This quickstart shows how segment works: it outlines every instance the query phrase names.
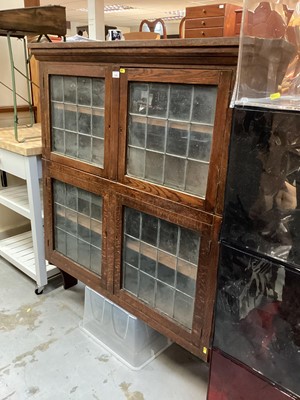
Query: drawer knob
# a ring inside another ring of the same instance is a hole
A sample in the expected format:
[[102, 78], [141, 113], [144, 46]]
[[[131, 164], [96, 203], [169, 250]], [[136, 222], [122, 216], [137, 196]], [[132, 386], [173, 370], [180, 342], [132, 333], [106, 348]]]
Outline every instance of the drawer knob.
[[205, 14], [206, 13], [206, 9], [203, 9], [203, 13]]
[[205, 26], [205, 21], [203, 21], [201, 22], [202, 26]]
[[205, 36], [205, 32], [203, 30], [201, 33], [202, 36]]

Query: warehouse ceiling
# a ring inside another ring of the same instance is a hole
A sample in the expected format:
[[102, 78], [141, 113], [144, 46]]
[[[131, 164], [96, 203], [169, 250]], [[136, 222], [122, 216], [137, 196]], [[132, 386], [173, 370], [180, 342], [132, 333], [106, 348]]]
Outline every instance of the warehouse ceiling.
[[[215, 4], [219, 4], [221, 1], [207, 0], [127, 0], [110, 0], [104, 1], [105, 7], [105, 24], [117, 26], [125, 26], [129, 27], [134, 26], [138, 26], [142, 19], [148, 19], [163, 18], [167, 22], [178, 22], [184, 15], [186, 7], [191, 7], [200, 5]], [[85, 25], [88, 21], [88, 0], [58, 0], [51, 4], [66, 6], [67, 21], [76, 22]], [[45, 6], [49, 5], [49, 0], [40, 0], [40, 5]], [[239, 5], [243, 2], [239, 0], [231, 0], [230, 3], [239, 4]]]

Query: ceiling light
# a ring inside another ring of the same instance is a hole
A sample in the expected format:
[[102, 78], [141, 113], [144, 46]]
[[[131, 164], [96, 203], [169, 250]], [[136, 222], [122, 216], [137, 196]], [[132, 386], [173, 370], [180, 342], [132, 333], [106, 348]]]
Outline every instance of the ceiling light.
[[131, 10], [135, 8], [130, 6], [125, 5], [121, 5], [115, 4], [113, 5], [108, 5], [104, 6], [104, 11], [105, 13], [118, 12], [122, 11]]
[[[134, 7], [124, 5], [120, 5], [116, 4], [117, 5], [108, 5], [104, 6], [104, 13], [119, 12], [123, 11], [130, 10], [134, 9]], [[88, 9], [86, 8], [78, 8], [80, 9], [76, 9], [76, 11], [83, 12], [88, 12]]]
[[185, 15], [185, 10], [176, 10], [172, 11], [165, 12], [168, 16], [161, 18], [166, 21], [177, 20], [182, 19]]

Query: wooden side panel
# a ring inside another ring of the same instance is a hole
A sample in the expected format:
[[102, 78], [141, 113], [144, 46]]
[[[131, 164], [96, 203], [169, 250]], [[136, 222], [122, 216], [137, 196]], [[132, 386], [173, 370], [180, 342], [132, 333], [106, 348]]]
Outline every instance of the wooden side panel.
[[32, 90], [32, 94], [33, 104], [36, 108], [36, 121], [34, 122], [40, 123], [41, 121], [41, 112], [40, 95], [40, 91], [39, 70], [39, 63], [35, 58], [33, 55], [30, 60], [30, 67], [31, 81], [33, 82], [31, 86]]
[[52, 34], [64, 36], [66, 33], [66, 15], [64, 7], [56, 6], [47, 6], [45, 7], [30, 7], [22, 9], [6, 10], [0, 11], [0, 24], [1, 30], [22, 32], [25, 35], [30, 33], [33, 34]]

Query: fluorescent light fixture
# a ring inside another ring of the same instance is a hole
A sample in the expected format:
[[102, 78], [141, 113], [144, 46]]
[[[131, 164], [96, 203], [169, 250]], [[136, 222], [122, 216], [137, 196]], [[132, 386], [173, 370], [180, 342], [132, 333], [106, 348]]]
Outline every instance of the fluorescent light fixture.
[[[125, 5], [121, 5], [115, 4], [117, 5], [108, 5], [104, 6], [104, 13], [120, 12], [134, 9], [134, 7], [129, 6]], [[76, 9], [76, 11], [83, 12], [88, 12], [88, 9], [86, 8], [79, 8], [81, 9]]]
[[161, 18], [165, 21], [178, 20], [182, 19], [185, 15], [185, 10], [173, 10], [175, 11], [170, 11], [166, 12], [167, 16]]
[[104, 11], [105, 13], [118, 12], [130, 10], [134, 9], [135, 8], [130, 6], [124, 5], [115, 4], [113, 5], [108, 5], [104, 6]]

